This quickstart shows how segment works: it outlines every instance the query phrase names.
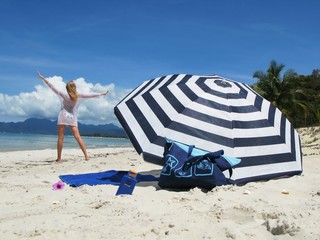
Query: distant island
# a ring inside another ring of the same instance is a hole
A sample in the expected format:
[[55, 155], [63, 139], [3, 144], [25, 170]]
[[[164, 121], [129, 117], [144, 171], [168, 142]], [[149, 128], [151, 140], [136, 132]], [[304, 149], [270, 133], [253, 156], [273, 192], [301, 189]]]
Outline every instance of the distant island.
[[[29, 118], [22, 122], [0, 122], [0, 132], [15, 133], [23, 133], [44, 134], [57, 134], [57, 121], [52, 121], [45, 119], [33, 118]], [[107, 137], [128, 138], [123, 128], [117, 126], [113, 124], [95, 125], [78, 123], [79, 130], [82, 136], [88, 136], [103, 137]], [[66, 134], [70, 135], [71, 133], [67, 127]]]

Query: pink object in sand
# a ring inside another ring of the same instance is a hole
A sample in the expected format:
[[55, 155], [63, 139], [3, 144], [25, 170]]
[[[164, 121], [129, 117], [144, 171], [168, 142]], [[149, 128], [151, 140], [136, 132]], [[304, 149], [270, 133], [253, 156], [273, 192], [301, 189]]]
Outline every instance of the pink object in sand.
[[58, 181], [58, 182], [52, 185], [54, 191], [55, 190], [62, 190], [65, 186], [64, 182], [60, 181]]

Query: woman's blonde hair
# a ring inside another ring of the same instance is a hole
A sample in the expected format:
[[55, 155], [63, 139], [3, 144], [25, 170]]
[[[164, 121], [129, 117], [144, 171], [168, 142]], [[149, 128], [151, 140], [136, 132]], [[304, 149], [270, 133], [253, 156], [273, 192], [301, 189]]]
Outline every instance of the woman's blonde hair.
[[75, 83], [73, 81], [69, 81], [66, 85], [66, 89], [72, 101], [77, 101], [78, 97], [78, 93], [77, 92]]

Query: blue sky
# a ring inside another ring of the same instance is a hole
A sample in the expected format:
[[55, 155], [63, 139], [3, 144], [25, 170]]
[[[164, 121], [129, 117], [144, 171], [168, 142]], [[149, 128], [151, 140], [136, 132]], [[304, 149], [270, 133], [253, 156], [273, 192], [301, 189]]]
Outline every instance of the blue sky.
[[130, 1], [112, 0], [105, 1], [99, 0], [57, 0], [53, 1], [33, 0], [28, 1], [18, 0], [0, 0], [0, 99], [2, 106], [0, 110], [0, 121], [19, 120], [30, 117], [43, 117], [39, 111], [9, 111], [8, 104], [18, 105], [26, 96], [40, 94], [38, 86], [41, 82], [36, 75], [37, 70], [47, 77], [62, 77], [64, 81], [82, 79], [94, 89], [109, 89], [112, 93], [103, 100], [108, 104], [107, 115], [98, 121], [116, 122], [111, 108], [130, 90], [146, 80], [165, 75], [178, 73], [201, 74], [215, 74], [252, 85], [255, 81], [251, 75], [257, 70], [266, 70], [271, 60], [275, 60], [286, 65], [285, 70], [293, 69], [300, 74], [309, 75], [313, 69], [320, 68], [320, 44], [319, 17], [320, 1], [314, 0], [272, 0], [266, 1], [252, 0], [198, 1], [178, 0], [134, 0]]

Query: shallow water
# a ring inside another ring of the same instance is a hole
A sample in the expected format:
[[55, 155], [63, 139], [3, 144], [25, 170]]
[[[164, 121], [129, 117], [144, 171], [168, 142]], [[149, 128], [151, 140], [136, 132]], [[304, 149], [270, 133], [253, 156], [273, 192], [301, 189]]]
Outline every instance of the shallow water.
[[[0, 133], [0, 151], [8, 151], [29, 150], [52, 149], [56, 149], [57, 135], [31, 134], [9, 133]], [[132, 147], [130, 140], [123, 138], [117, 138], [95, 137], [88, 137], [82, 136], [83, 139], [86, 145], [87, 149], [100, 148], [111, 148]], [[78, 144], [74, 138], [74, 137], [70, 135], [66, 135], [64, 141], [64, 148], [77, 148]]]

